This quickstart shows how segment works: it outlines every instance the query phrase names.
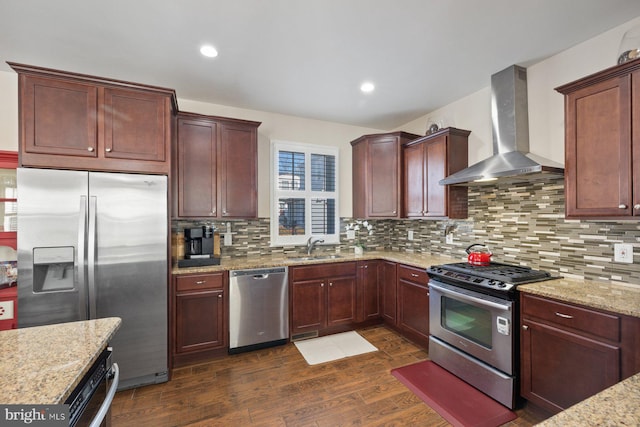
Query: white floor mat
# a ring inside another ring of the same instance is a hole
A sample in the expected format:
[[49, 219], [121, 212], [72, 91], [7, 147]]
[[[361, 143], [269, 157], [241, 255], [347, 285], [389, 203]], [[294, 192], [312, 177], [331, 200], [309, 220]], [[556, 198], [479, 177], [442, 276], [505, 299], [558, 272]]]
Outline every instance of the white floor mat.
[[355, 331], [348, 332], [295, 342], [294, 343], [309, 365], [314, 365], [379, 350]]

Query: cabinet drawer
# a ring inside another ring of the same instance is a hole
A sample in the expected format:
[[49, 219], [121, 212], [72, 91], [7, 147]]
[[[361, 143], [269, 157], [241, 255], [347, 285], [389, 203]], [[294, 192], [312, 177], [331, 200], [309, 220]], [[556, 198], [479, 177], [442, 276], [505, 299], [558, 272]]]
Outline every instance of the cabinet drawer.
[[339, 262], [337, 263], [331, 263], [292, 267], [290, 273], [293, 281], [299, 281], [320, 279], [329, 277], [356, 276], [356, 262]]
[[222, 289], [224, 284], [223, 273], [216, 274], [197, 275], [181, 276], [176, 276], [176, 292], [195, 290], [214, 289]]
[[616, 342], [620, 342], [620, 317], [613, 315], [576, 306], [537, 297], [526, 294], [522, 294], [522, 315], [525, 317], [532, 317], [550, 322], [557, 326], [570, 328]]
[[397, 270], [398, 274], [398, 280], [402, 279], [407, 280], [421, 284], [427, 286], [429, 279], [425, 269], [416, 268], [404, 265], [399, 265]]

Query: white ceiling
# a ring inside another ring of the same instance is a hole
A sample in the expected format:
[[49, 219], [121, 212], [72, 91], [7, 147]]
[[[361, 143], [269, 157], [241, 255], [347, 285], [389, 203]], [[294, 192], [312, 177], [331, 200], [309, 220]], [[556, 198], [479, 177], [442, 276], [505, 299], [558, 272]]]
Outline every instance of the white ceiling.
[[[172, 88], [181, 98], [388, 130], [392, 129], [489, 85], [490, 75], [512, 64], [527, 66], [640, 16], [640, 0], [184, 0], [0, 0], [0, 70], [9, 70], [5, 60]], [[201, 43], [212, 43], [220, 53], [216, 59], [207, 59], [198, 54]], [[367, 96], [358, 90], [363, 80], [375, 81], [376, 90]]]

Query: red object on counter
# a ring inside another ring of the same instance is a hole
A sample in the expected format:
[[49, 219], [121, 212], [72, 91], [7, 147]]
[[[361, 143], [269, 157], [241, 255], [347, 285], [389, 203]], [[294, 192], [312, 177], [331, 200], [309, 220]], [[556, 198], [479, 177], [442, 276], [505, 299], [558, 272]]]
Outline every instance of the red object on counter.
[[[486, 266], [490, 265], [492, 253], [486, 245], [478, 244], [473, 244], [466, 248], [468, 256], [468, 263], [473, 265], [482, 266]], [[480, 249], [473, 250], [471, 249], [477, 247]]]
[[0, 289], [0, 330], [17, 329], [17, 287], [15, 285], [4, 289]]

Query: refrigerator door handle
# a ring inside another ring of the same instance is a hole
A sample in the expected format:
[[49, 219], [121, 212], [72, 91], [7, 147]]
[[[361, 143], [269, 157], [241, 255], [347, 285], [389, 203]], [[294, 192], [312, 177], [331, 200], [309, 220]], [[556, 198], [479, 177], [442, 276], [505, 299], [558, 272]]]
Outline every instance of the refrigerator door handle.
[[[86, 263], [85, 265], [86, 256], [85, 252], [86, 244], [87, 200], [87, 196], [80, 196], [80, 205], [79, 212], [78, 231], [77, 254], [77, 278], [78, 290], [81, 301], [86, 302], [87, 300], [87, 291], [85, 277], [86, 279]], [[89, 318], [89, 314], [88, 310], [85, 310], [83, 320]]]
[[89, 318], [93, 319], [97, 318], [97, 301], [95, 275], [96, 253], [96, 215], [97, 197], [92, 195], [89, 199], [88, 232], [87, 235], [87, 246], [88, 244], [87, 257], [88, 286], [89, 296], [88, 303], [89, 311]]

